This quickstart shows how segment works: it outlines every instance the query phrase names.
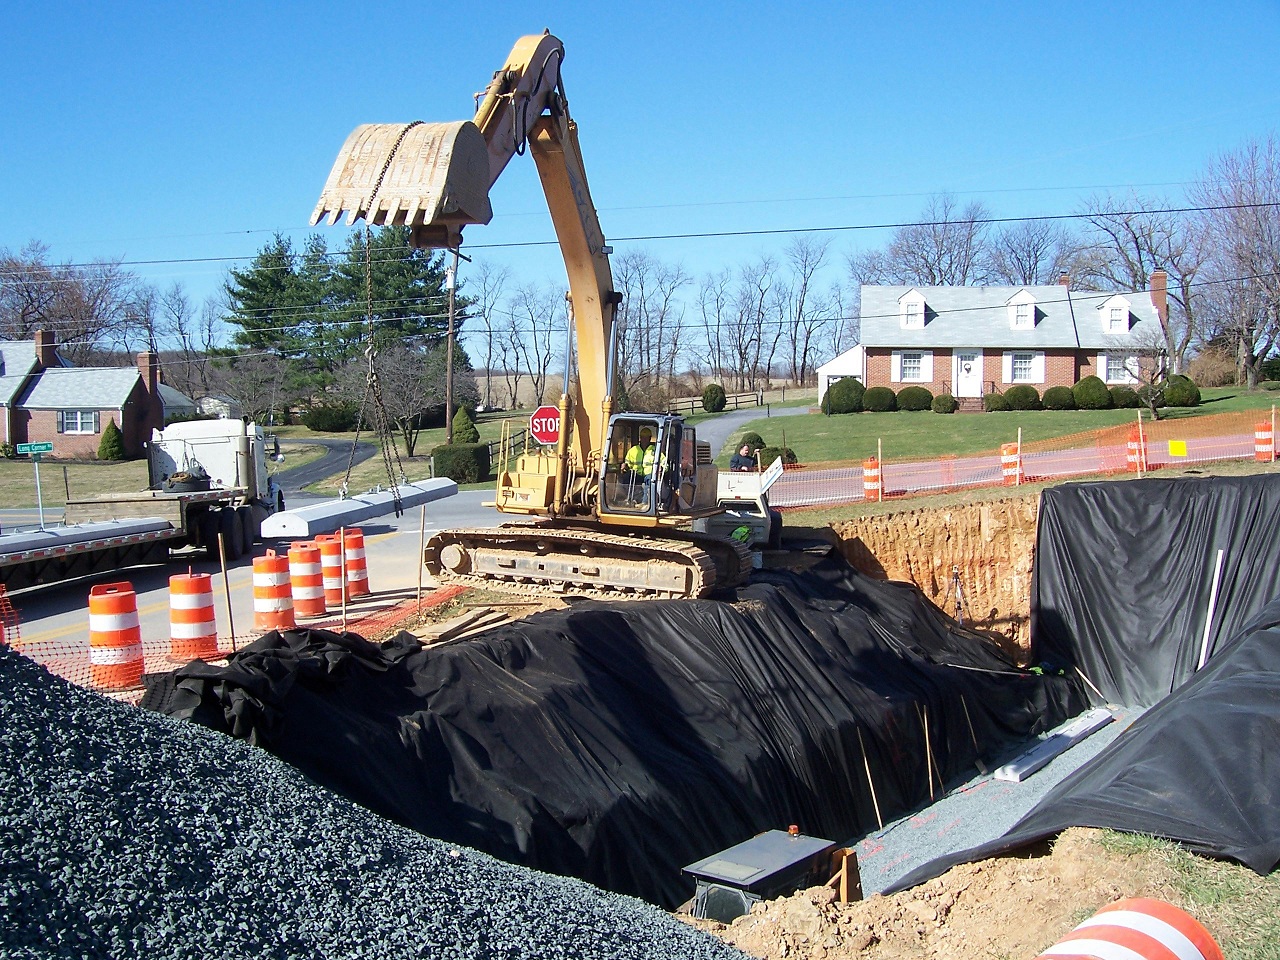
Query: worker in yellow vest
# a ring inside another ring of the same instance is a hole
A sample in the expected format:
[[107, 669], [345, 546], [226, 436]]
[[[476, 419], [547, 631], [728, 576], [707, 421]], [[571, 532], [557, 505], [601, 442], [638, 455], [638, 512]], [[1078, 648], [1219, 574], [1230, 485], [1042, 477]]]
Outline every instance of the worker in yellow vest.
[[630, 475], [630, 481], [633, 485], [637, 479], [643, 481], [643, 493], [645, 501], [649, 499], [657, 453], [657, 447], [653, 440], [653, 432], [648, 428], [642, 428], [639, 437], [639, 442], [631, 447], [627, 452], [624, 463]]

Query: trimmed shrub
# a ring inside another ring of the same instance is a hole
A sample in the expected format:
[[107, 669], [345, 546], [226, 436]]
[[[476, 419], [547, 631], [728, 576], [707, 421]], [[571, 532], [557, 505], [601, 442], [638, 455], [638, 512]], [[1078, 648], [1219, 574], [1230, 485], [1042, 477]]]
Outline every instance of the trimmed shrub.
[[1042, 410], [1043, 406], [1038, 390], [1030, 384], [1018, 384], [1011, 387], [1004, 392], [1004, 396], [1009, 405], [1011, 410]]
[[955, 413], [959, 405], [958, 401], [950, 394], [943, 393], [933, 399], [931, 406], [932, 411], [939, 414], [950, 414]]
[[1153, 387], [1148, 384], [1142, 384], [1136, 391], [1140, 406], [1151, 406], [1150, 400], [1153, 394], [1156, 396], [1154, 406], [1157, 410], [1168, 406], [1163, 394], [1163, 384]]
[[1097, 410], [1110, 408], [1112, 404], [1111, 395], [1105, 383], [1098, 376], [1088, 376], [1076, 383], [1072, 389], [1073, 394], [1078, 408], [1084, 410]]
[[97, 454], [98, 459], [104, 461], [120, 461], [126, 459], [123, 436], [113, 417], [111, 418], [103, 431]]
[[1128, 386], [1118, 385], [1110, 388], [1113, 407], [1119, 409], [1135, 409], [1142, 405], [1138, 393]]
[[829, 386], [823, 397], [822, 410], [823, 414], [843, 414], [860, 412], [863, 408], [863, 400], [865, 392], [865, 387], [860, 381], [853, 377], [845, 377]]
[[707, 413], [717, 413], [723, 411], [726, 405], [727, 399], [725, 390], [721, 385], [713, 383], [704, 388], [702, 395], [702, 406]]
[[1011, 408], [1007, 400], [1004, 395], [998, 392], [992, 392], [983, 396], [983, 404], [985, 412], [1002, 412], [1009, 411]]
[[748, 445], [753, 450], [759, 449], [766, 446], [766, 442], [761, 435], [753, 431], [750, 431], [743, 434], [735, 448], [738, 449], [744, 444]]
[[897, 399], [892, 389], [878, 386], [867, 389], [864, 394], [862, 400], [863, 409], [869, 412], [894, 412], [897, 408]]
[[913, 412], [929, 410], [933, 400], [933, 394], [927, 389], [917, 385], [903, 387], [897, 394], [896, 402], [899, 410]]
[[453, 418], [452, 425], [452, 438], [454, 444], [473, 444], [478, 442], [480, 438], [479, 432], [466, 406], [460, 406]]
[[319, 432], [348, 432], [354, 430], [359, 413], [359, 406], [353, 402], [341, 402], [310, 407], [302, 416], [302, 423], [310, 429]]
[[1280, 381], [1280, 357], [1271, 357], [1262, 361], [1259, 365], [1259, 373], [1261, 378], [1268, 381]]
[[758, 454], [759, 462], [762, 468], [767, 468], [777, 458], [781, 456], [784, 464], [794, 464], [798, 462], [793, 449], [789, 447], [773, 446], [767, 446], [760, 449]]
[[1169, 376], [1164, 386], [1164, 400], [1166, 405], [1172, 407], [1191, 407], [1198, 406], [1201, 400], [1200, 391], [1193, 381], [1182, 375], [1175, 374]]
[[456, 443], [438, 445], [431, 451], [435, 477], [447, 477], [459, 483], [473, 483], [488, 479], [491, 468], [488, 445], [483, 443]]
[[1074, 395], [1070, 387], [1058, 385], [1050, 387], [1045, 390], [1042, 400], [1044, 408], [1050, 410], [1076, 410], [1077, 406]]

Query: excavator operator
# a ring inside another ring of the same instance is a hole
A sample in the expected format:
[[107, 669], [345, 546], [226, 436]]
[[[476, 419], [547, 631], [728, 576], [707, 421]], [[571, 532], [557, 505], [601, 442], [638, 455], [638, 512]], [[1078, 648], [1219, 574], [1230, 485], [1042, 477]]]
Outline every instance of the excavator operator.
[[634, 484], [638, 477], [643, 483], [644, 499], [648, 501], [651, 489], [653, 471], [657, 450], [651, 429], [646, 427], [640, 431], [638, 442], [629, 449], [624, 460], [624, 466], [630, 475], [630, 483]]

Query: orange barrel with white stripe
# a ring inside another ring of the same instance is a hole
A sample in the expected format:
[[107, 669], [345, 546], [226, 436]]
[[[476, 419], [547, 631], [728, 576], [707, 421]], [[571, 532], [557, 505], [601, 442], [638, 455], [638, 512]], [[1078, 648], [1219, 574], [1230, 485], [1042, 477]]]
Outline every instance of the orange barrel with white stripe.
[[1019, 445], [1015, 443], [1005, 443], [1001, 447], [1002, 485], [1018, 485], [1020, 478], [1020, 466]]
[[91, 672], [91, 683], [101, 688], [111, 690], [129, 689], [140, 683], [144, 668], [144, 660], [135, 591], [129, 582], [96, 585], [91, 588], [89, 596], [89, 629]]
[[307, 618], [324, 616], [327, 611], [322, 573], [320, 548], [314, 543], [302, 541], [292, 543], [288, 553], [291, 588], [295, 616]]
[[264, 556], [253, 559], [254, 629], [263, 632], [274, 630], [292, 629], [296, 627], [291, 587], [288, 559], [269, 549]]
[[1103, 908], [1037, 957], [1036, 960], [1071, 958], [1075, 960], [1223, 960], [1223, 953], [1207, 930], [1187, 913], [1163, 901], [1143, 897], [1122, 900]]
[[188, 573], [171, 576], [169, 582], [170, 612], [170, 658], [177, 660], [186, 660], [216, 658], [218, 654], [216, 621], [214, 609], [212, 581], [209, 574]]
[[1131, 472], [1139, 472], [1145, 464], [1145, 453], [1142, 433], [1136, 425], [1129, 429], [1126, 458], [1126, 471]]
[[341, 606], [344, 601], [344, 594], [348, 598], [342, 555], [343, 546], [339, 535], [317, 535], [314, 539], [320, 551], [324, 597], [327, 605], [332, 608]]
[[371, 595], [365, 552], [363, 533], [360, 528], [347, 528], [344, 533], [345, 541], [345, 577], [349, 597], [358, 597]]
[[1255, 462], [1271, 462], [1275, 459], [1274, 454], [1274, 438], [1270, 421], [1255, 423], [1254, 442], [1254, 448]]
[[880, 463], [877, 458], [873, 457], [863, 461], [864, 500], [878, 502], [882, 500], [882, 484]]

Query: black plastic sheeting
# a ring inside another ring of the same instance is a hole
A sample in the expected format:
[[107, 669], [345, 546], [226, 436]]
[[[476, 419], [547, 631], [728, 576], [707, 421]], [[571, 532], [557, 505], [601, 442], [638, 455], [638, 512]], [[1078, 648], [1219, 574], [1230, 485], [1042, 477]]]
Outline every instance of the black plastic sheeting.
[[893, 890], [905, 889], [937, 876], [956, 864], [996, 856], [1056, 834], [1070, 826], [1092, 826], [1160, 836], [1177, 842], [1198, 853], [1235, 860], [1266, 876], [1280, 864], [1280, 652], [1280, 602], [1269, 604], [1187, 684], [1141, 717], [1097, 758], [1064, 780], [1004, 836], [991, 843], [931, 862], [895, 883]]
[[299, 631], [266, 635], [223, 667], [196, 663], [150, 681], [143, 705], [251, 740], [282, 757], [325, 786], [425, 834], [474, 847], [505, 859], [674, 907], [693, 892], [680, 867], [772, 828], [796, 824], [807, 834], [840, 841], [860, 836], [877, 823], [861, 752], [864, 744], [882, 817], [887, 821], [929, 800], [931, 754], [934, 785], [966, 775], [975, 761], [1073, 716], [1086, 702], [1073, 679], [1018, 671], [988, 642], [959, 628], [911, 587], [870, 580], [830, 557], [804, 573], [763, 572], [732, 601], [581, 603], [492, 630], [476, 638], [423, 650], [406, 634], [379, 647], [351, 634]]
[[1223, 562], [1208, 646], [1210, 656], [1280, 591], [1280, 476], [1261, 475], [1233, 478], [1165, 479], [1069, 484], [1042, 493], [1031, 599], [1032, 654], [1035, 660], [1080, 669], [1110, 702], [1151, 706], [1191, 677], [1200, 659], [1218, 551], [1223, 549]]

